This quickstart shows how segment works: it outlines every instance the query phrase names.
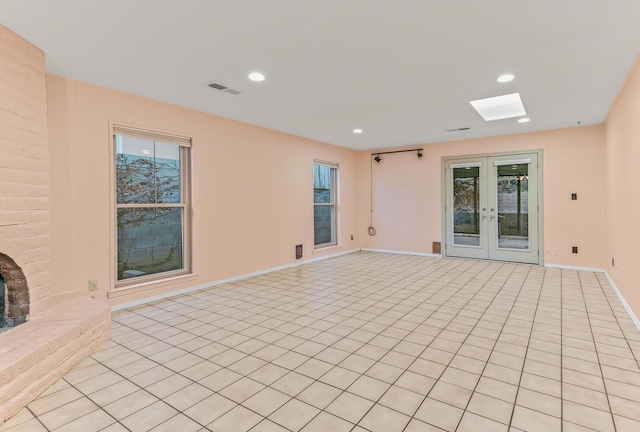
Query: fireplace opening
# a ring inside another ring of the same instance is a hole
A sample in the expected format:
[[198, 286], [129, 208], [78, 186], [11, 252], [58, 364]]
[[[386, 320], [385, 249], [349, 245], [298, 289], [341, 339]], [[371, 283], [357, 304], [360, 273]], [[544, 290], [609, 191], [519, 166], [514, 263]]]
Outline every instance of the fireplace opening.
[[16, 264], [14, 260], [5, 254], [0, 253], [0, 332], [24, 323], [29, 319], [29, 293], [27, 281], [21, 268]]
[[5, 326], [5, 304], [6, 290], [6, 286], [5, 281], [1, 274], [0, 275], [0, 329], [4, 328]]

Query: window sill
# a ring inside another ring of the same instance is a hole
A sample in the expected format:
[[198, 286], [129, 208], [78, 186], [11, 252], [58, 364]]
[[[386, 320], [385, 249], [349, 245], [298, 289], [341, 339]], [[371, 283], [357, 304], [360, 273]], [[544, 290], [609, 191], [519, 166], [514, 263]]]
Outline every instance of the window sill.
[[122, 296], [159, 288], [160, 287], [165, 287], [189, 281], [195, 280], [200, 276], [194, 272], [182, 275], [171, 277], [165, 279], [149, 281], [115, 288], [107, 292], [107, 298], [116, 298]]
[[342, 247], [338, 244], [334, 244], [336, 245], [331, 245], [325, 246], [315, 247], [312, 252], [312, 255], [317, 253], [325, 251], [334, 249]]

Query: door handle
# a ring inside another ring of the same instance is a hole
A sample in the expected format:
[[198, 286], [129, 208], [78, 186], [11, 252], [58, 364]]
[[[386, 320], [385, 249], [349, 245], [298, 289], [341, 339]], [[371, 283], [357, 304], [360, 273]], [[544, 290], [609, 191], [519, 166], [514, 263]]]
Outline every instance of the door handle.
[[493, 219], [495, 219], [495, 208], [492, 208], [490, 209], [491, 213], [490, 218]]
[[486, 208], [482, 208], [482, 217], [480, 218], [485, 219], [486, 219], [487, 215], [486, 214]]

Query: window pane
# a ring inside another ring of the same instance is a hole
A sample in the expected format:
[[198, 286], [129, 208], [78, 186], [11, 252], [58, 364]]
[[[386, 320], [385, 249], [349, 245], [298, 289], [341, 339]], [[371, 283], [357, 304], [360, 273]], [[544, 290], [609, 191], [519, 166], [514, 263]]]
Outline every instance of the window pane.
[[314, 203], [333, 203], [333, 179], [332, 172], [335, 168], [321, 165], [314, 165]]
[[154, 153], [154, 142], [140, 139], [123, 136], [116, 136], [116, 189], [117, 203], [121, 204], [126, 203], [154, 203], [156, 198], [154, 167], [153, 155]]
[[175, 145], [155, 142], [155, 163], [154, 167], [156, 174], [157, 203], [180, 203], [180, 147]]
[[120, 204], [143, 203], [147, 204], [158, 203], [180, 203], [180, 146], [124, 136], [116, 136], [116, 179], [117, 201]]
[[529, 250], [528, 210], [528, 174], [529, 164], [517, 164], [513, 165], [498, 166], [497, 189], [497, 200], [498, 248], [504, 248]]
[[182, 237], [183, 208], [129, 208], [117, 210], [118, 262], [118, 280], [176, 270], [183, 268], [183, 250]]
[[334, 221], [335, 211], [335, 205], [316, 205], [314, 208], [314, 245], [331, 244], [335, 242], [334, 235], [335, 219]]
[[479, 194], [480, 188], [479, 167], [453, 168], [453, 225], [454, 227], [453, 240], [454, 245], [480, 246], [480, 235]]

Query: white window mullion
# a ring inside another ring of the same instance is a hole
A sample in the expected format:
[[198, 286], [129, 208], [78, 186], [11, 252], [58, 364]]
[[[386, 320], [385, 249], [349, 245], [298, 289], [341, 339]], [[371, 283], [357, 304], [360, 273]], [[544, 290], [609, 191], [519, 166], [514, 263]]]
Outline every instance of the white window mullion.
[[116, 218], [116, 288], [185, 274], [191, 272], [190, 249], [190, 230], [189, 163], [190, 139], [176, 136], [114, 126], [114, 141], [116, 156]]

